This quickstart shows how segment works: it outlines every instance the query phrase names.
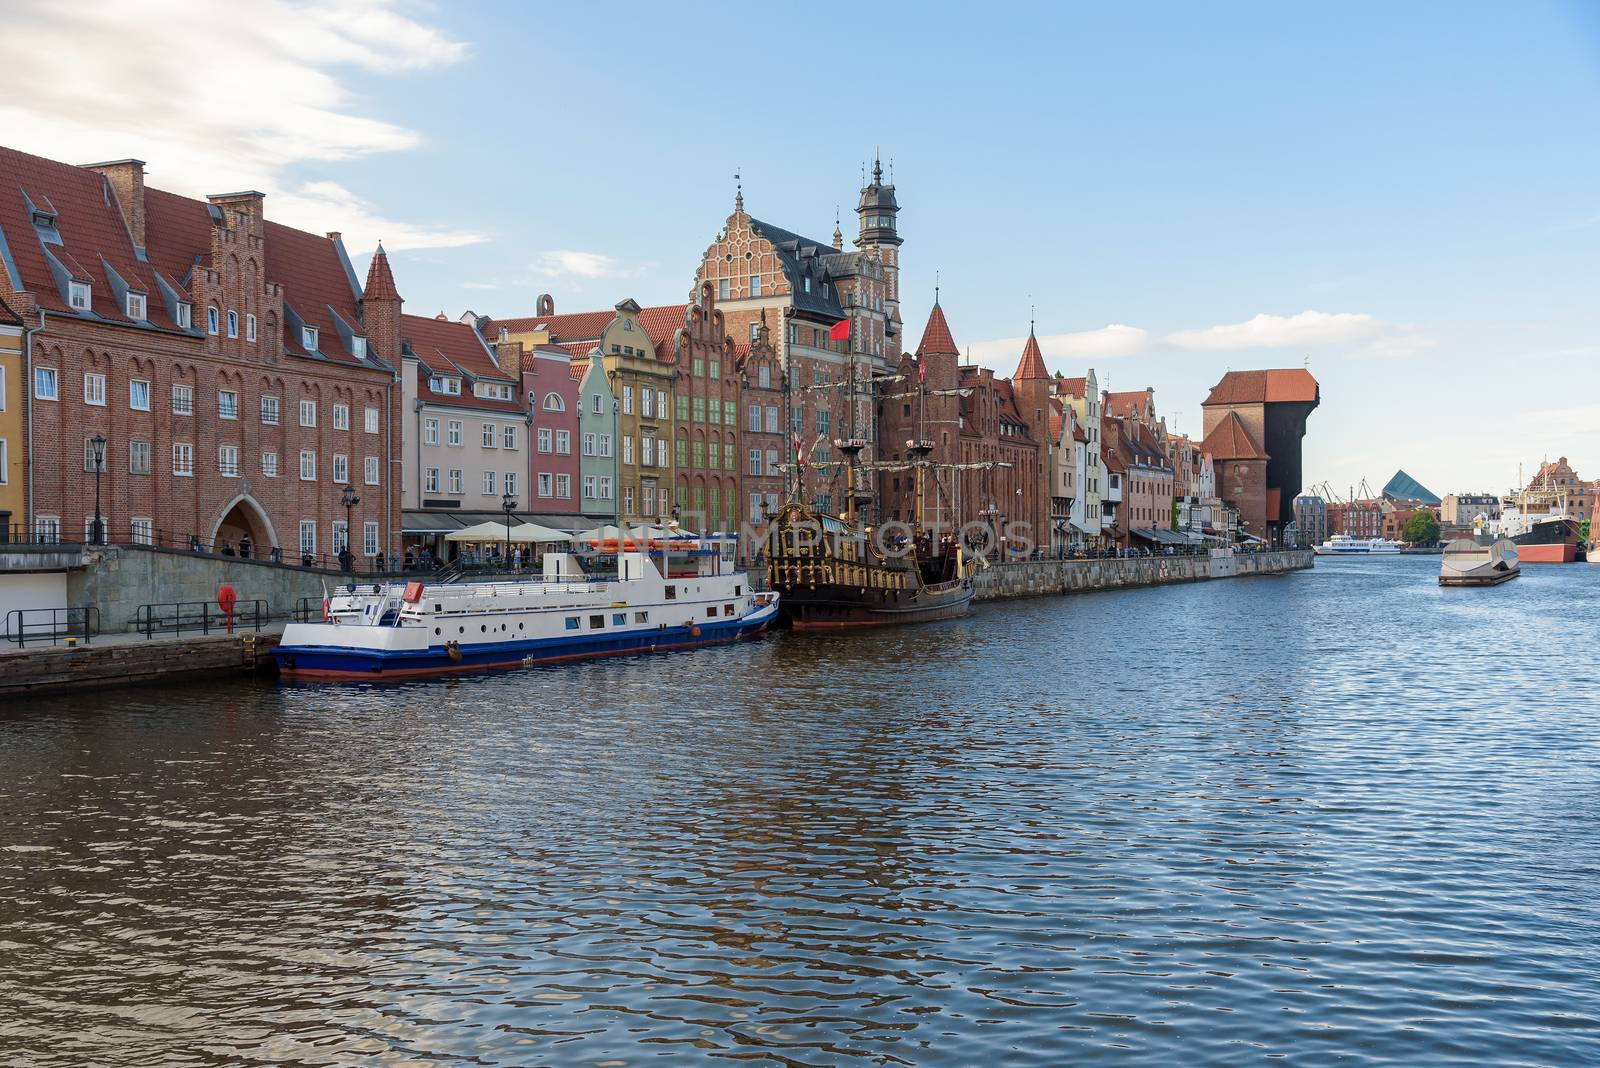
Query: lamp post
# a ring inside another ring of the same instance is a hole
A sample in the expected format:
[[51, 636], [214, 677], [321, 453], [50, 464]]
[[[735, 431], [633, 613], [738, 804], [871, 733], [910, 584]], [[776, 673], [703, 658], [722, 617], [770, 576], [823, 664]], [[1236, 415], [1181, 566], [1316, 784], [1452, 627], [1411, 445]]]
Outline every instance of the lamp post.
[[507, 492], [502, 495], [502, 509], [506, 518], [506, 540], [503, 552], [503, 562], [509, 561], [510, 541], [513, 515], [516, 505], [516, 500], [513, 494]]
[[360, 498], [348, 484], [344, 489], [341, 496], [341, 504], [345, 507], [347, 515], [343, 546], [340, 549], [341, 562], [345, 571], [353, 571], [353, 564], [354, 556], [350, 549], [353, 507], [360, 503]]
[[101, 509], [101, 476], [104, 469], [105, 448], [108, 440], [103, 436], [97, 433], [91, 440], [92, 453], [95, 472], [95, 506], [90, 538], [91, 544], [102, 546], [105, 542], [105, 532]]

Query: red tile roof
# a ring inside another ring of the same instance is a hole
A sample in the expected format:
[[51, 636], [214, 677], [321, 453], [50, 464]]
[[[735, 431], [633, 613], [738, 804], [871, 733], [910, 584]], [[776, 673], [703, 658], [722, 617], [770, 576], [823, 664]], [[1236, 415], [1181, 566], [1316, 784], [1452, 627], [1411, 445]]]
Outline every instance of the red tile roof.
[[[20, 288], [29, 293], [40, 307], [53, 312], [72, 314], [49, 266], [52, 258], [76, 280], [91, 282], [91, 311], [112, 322], [129, 322], [119, 304], [104, 267], [108, 265], [131, 286], [147, 293], [151, 320], [172, 327], [148, 265], [137, 260], [128, 230], [105, 178], [96, 172], [0, 147], [0, 228], [19, 277]], [[46, 243], [36, 234], [29, 200], [37, 210], [57, 213], [55, 226], [63, 244]]]
[[514, 384], [510, 401], [477, 397], [470, 381], [463, 382], [460, 396], [432, 392], [426, 377], [419, 376], [418, 389], [420, 395], [445, 403], [512, 413], [522, 412], [518, 374], [500, 368], [474, 328], [466, 323], [407, 314], [402, 317], [401, 328], [405, 342], [422, 363], [436, 373], [458, 371], [466, 377], [490, 382]]
[[1143, 420], [1147, 415], [1145, 408], [1150, 395], [1146, 390], [1111, 392], [1107, 395], [1106, 412], [1119, 417], [1131, 416]]
[[[86, 248], [94, 246], [131, 285], [135, 277], [147, 281], [147, 308], [151, 323], [175, 327], [152, 275], [157, 273], [187, 301], [194, 266], [210, 264], [213, 224], [209, 204], [148, 186], [145, 191], [147, 262], [125, 267], [105, 251], [119, 240], [133, 261], [132, 246], [116, 202], [96, 172], [0, 149], [0, 191], [18, 172], [51, 191], [47, 194], [60, 213], [57, 224], [65, 243], [87, 256]], [[335, 311], [355, 335], [362, 333], [357, 294], [340, 247], [332, 240], [265, 220], [265, 242], [264, 279], [283, 287], [285, 304], [318, 330], [321, 355], [344, 362], [356, 362], [341, 340], [328, 309]], [[15, 229], [9, 199], [0, 192], [0, 230], [5, 230], [12, 250], [37, 251], [40, 246], [30, 229]], [[125, 322], [95, 257], [93, 311], [108, 319]], [[18, 256], [25, 285], [45, 307], [64, 311], [52, 280], [31, 275]], [[283, 344], [291, 351], [305, 352], [285, 315]], [[195, 308], [194, 325], [203, 328], [204, 309]]]
[[527, 317], [496, 320], [498, 326], [506, 328], [513, 334], [547, 329], [553, 339], [597, 340], [617, 314], [613, 308], [608, 310], [537, 317]]
[[1050, 375], [1046, 367], [1035, 334], [1031, 331], [1024, 347], [1018, 367], [1013, 376], [1015, 380], [1049, 379]]
[[921, 340], [915, 354], [919, 358], [926, 354], [960, 355], [940, 305], [935, 303], [931, 311]]
[[1317, 403], [1319, 399], [1318, 382], [1303, 368], [1227, 372], [1213, 389], [1202, 405], [1217, 405], [1251, 403], [1282, 403], [1286, 402]]
[[1049, 413], [1047, 427], [1049, 439], [1052, 443], [1059, 442], [1064, 422], [1064, 405], [1058, 398], [1052, 397], [1048, 399]]
[[[145, 189], [146, 260], [138, 260], [118, 205], [104, 177], [93, 171], [0, 148], [0, 226], [20, 272], [22, 285], [44, 309], [70, 315], [46, 263], [46, 248], [65, 268], [91, 282], [91, 310], [111, 322], [130, 322], [117, 302], [104, 266], [108, 265], [129, 285], [146, 293], [148, 322], [170, 329], [177, 328], [154, 276], [158, 275], [187, 301], [193, 267], [210, 264], [213, 223], [207, 203], [149, 187]], [[339, 247], [331, 240], [268, 221], [264, 224], [267, 248], [264, 266], [265, 281], [283, 286], [285, 303], [319, 331], [319, 347], [325, 357], [354, 363], [329, 315], [330, 306], [356, 335], [362, 333], [356, 294]], [[24, 192], [40, 207], [54, 208], [63, 245], [45, 245], [37, 238], [23, 198]], [[285, 316], [284, 343], [292, 351], [304, 351]], [[195, 308], [194, 325], [203, 329], [204, 309]]]
[[1055, 390], [1058, 395], [1064, 395], [1076, 397], [1082, 397], [1086, 390], [1086, 377], [1064, 377], [1055, 379]]
[[9, 325], [22, 325], [22, 319], [6, 305], [4, 301], [0, 299], [0, 322]]
[[385, 251], [380, 242], [371, 261], [364, 290], [364, 298], [370, 300], [389, 299], [400, 300]]
[[1253, 459], [1267, 459], [1267, 455], [1256, 442], [1243, 422], [1235, 412], [1230, 412], [1204, 439], [1200, 446], [1201, 451], [1210, 454], [1214, 460]]
[[[525, 317], [496, 321], [496, 327], [505, 327], [512, 333], [529, 332], [543, 328], [548, 330], [552, 343], [560, 345], [576, 356], [587, 356], [606, 329], [619, 313], [614, 309], [537, 317]], [[653, 344], [658, 358], [672, 360], [671, 343], [676, 331], [685, 324], [687, 304], [676, 304], [640, 308], [639, 320]]]

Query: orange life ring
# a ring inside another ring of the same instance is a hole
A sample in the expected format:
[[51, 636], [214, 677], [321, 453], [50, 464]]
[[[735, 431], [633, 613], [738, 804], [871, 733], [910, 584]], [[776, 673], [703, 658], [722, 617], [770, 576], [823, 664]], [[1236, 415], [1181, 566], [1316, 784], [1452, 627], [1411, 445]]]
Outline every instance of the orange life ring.
[[701, 628], [696, 624], [691, 623], [689, 627], [689, 633], [691, 637], [698, 638], [701, 634]]

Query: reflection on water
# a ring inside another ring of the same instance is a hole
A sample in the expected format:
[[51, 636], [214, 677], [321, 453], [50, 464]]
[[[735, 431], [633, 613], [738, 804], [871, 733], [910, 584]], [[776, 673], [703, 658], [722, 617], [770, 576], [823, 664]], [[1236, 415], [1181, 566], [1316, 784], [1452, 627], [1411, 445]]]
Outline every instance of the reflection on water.
[[180, 1066], [278, 1064], [624, 1065], [739, 1060], [783, 1064], [1231, 1064], [1284, 1055], [1311, 1063], [1592, 1063], [1600, 1059], [1600, 800], [1594, 694], [1600, 567], [1534, 568], [1496, 590], [1438, 590], [1435, 559], [1320, 561], [1315, 573], [985, 606], [967, 620], [864, 637], [788, 636], [741, 647], [390, 688], [293, 688], [243, 682], [30, 702], [0, 717], [0, 1064]]

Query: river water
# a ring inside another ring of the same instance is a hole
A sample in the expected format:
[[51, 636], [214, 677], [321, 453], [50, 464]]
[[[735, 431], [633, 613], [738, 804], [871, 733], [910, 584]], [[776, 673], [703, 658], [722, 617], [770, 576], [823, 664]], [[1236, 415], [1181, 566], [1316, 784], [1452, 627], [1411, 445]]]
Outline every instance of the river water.
[[1439, 590], [1436, 557], [1321, 561], [1312, 573], [984, 605], [963, 621], [850, 637], [784, 635], [734, 648], [393, 687], [291, 687], [244, 681], [30, 701], [0, 711], [0, 1065], [218, 1065], [1063, 1064], [1579, 1064], [1600, 1062], [1600, 758], [1595, 645], [1600, 566], [1536, 567], [1497, 590]]

